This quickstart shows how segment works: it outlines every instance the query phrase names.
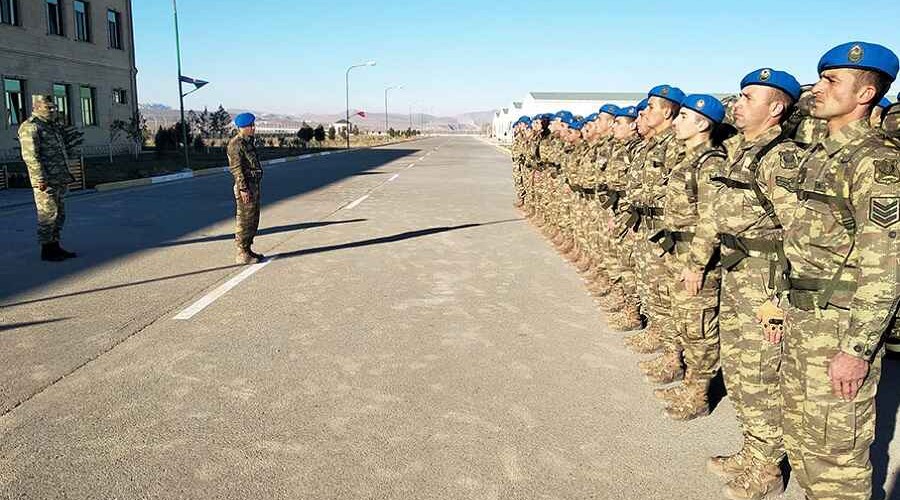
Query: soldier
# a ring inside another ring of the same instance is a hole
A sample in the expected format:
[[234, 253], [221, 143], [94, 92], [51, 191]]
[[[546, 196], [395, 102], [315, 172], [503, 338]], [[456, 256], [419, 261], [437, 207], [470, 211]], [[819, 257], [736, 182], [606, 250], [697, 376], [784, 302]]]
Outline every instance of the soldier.
[[890, 100], [886, 96], [879, 101], [879, 102], [872, 110], [869, 121], [871, 126], [875, 128], [881, 127], [882, 121], [882, 117], [885, 110], [891, 106]]
[[[728, 394], [734, 405], [743, 437], [743, 446], [737, 454], [711, 457], [707, 465], [710, 471], [728, 480], [723, 492], [726, 497], [734, 499], [756, 499], [780, 493], [785, 488], [780, 468], [783, 458], [781, 397], [778, 372], [781, 365], [781, 345], [767, 340], [756, 318], [757, 306], [777, 293], [777, 278], [783, 271], [782, 220], [787, 220], [796, 203], [795, 195], [783, 187], [795, 172], [800, 149], [788, 139], [781, 125], [791, 114], [791, 108], [801, 95], [800, 83], [789, 73], [768, 68], [750, 72], [741, 82], [741, 93], [733, 108], [733, 124], [741, 133], [725, 142], [729, 163], [712, 181], [710, 201], [701, 207], [699, 223], [691, 245], [690, 257], [681, 275], [687, 292], [692, 295], [704, 287], [713, 257], [721, 242], [722, 279], [719, 316], [720, 362]], [[788, 168], [779, 170], [781, 163]]]
[[511, 155], [513, 162], [513, 177], [515, 193], [515, 199], [514, 206], [521, 209], [524, 205], [525, 191], [525, 147], [527, 140], [527, 135], [530, 128], [531, 118], [522, 115], [513, 126], [513, 141], [511, 151]]
[[594, 166], [597, 156], [600, 137], [597, 131], [596, 122], [599, 113], [593, 113], [585, 118], [581, 132], [583, 144], [573, 169], [576, 178], [574, 182], [577, 187], [576, 192], [574, 221], [575, 233], [575, 246], [570, 258], [578, 271], [583, 273], [587, 271], [590, 254], [589, 242], [592, 235], [591, 218], [591, 206], [596, 198], [596, 178]]
[[237, 135], [230, 140], [227, 147], [229, 169], [234, 179], [234, 193], [236, 204], [236, 224], [235, 237], [237, 248], [236, 263], [241, 264], [257, 263], [266, 258], [261, 254], [254, 252], [251, 247], [258, 229], [260, 214], [260, 187], [263, 171], [258, 159], [254, 143], [255, 127], [255, 116], [249, 113], [241, 113], [234, 118], [234, 123], [238, 130]]
[[633, 266], [633, 239], [625, 237], [624, 216], [629, 210], [630, 204], [627, 194], [627, 183], [633, 158], [637, 153], [642, 140], [637, 132], [637, 122], [639, 110], [637, 106], [628, 106], [618, 109], [613, 127], [613, 136], [621, 145], [613, 154], [608, 163], [607, 170], [607, 199], [604, 206], [608, 212], [606, 226], [599, 229], [608, 233], [611, 251], [605, 256], [606, 261], [604, 266], [607, 270], [614, 289], [610, 295], [615, 297], [619, 307], [611, 310], [608, 320], [610, 328], [617, 331], [635, 330], [641, 327], [640, 300], [637, 291]]
[[27, 167], [33, 191], [37, 213], [37, 230], [38, 240], [41, 247], [41, 260], [55, 262], [76, 257], [75, 253], [67, 251], [61, 247], [59, 241], [66, 217], [65, 206], [65, 197], [69, 184], [75, 180], [68, 169], [66, 148], [61, 128], [57, 122], [57, 107], [51, 95], [33, 95], [33, 115], [20, 125], [18, 132], [23, 159]]
[[[782, 314], [774, 305], [786, 308], [781, 388], [784, 401], [784, 443], [795, 478], [810, 500], [833, 499], [869, 499], [872, 492], [872, 466], [869, 455], [875, 432], [875, 395], [881, 373], [883, 350], [880, 345], [900, 302], [897, 266], [900, 253], [897, 236], [900, 225], [900, 153], [869, 125], [871, 110], [885, 94], [896, 77], [900, 64], [896, 55], [881, 45], [852, 41], [829, 50], [818, 62], [819, 81], [814, 85], [812, 115], [827, 122], [827, 137], [813, 145], [801, 158], [794, 184], [799, 203], [793, 218], [785, 223], [785, 252], [790, 264], [788, 304], [767, 304], [759, 313], [764, 324]], [[778, 331], [770, 333], [770, 340], [780, 341]]]
[[674, 281], [669, 288], [671, 304], [671, 326], [683, 352], [683, 366], [670, 366], [669, 370], [684, 371], [683, 384], [655, 391], [655, 395], [666, 404], [665, 412], [672, 419], [686, 421], [709, 414], [708, 393], [710, 382], [718, 370], [719, 352], [718, 317], [720, 273], [716, 261], [707, 266], [705, 279], [700, 289], [689, 294], [675, 283], [689, 260], [690, 243], [700, 222], [699, 210], [710, 201], [710, 179], [724, 168], [725, 152], [713, 145], [712, 136], [725, 117], [725, 108], [715, 97], [704, 94], [693, 94], [684, 98], [677, 118], [673, 123], [676, 139], [683, 143], [683, 156], [670, 172], [664, 199], [664, 212], [661, 229], [650, 238], [662, 247], [662, 259], [668, 271], [657, 280], [670, 278]]
[[590, 266], [586, 272], [586, 279], [590, 283], [589, 289], [599, 301], [601, 307], [607, 307], [602, 298], [611, 292], [611, 283], [607, 271], [603, 265], [608, 244], [604, 234], [600, 230], [605, 211], [602, 206], [606, 198], [606, 187], [605, 173], [613, 144], [612, 126], [619, 108], [611, 104], [604, 104], [600, 109], [595, 124], [595, 130], [600, 142], [593, 167], [594, 187], [596, 194], [593, 201], [590, 205], [589, 218], [589, 224], [591, 228], [590, 249], [591, 247]]

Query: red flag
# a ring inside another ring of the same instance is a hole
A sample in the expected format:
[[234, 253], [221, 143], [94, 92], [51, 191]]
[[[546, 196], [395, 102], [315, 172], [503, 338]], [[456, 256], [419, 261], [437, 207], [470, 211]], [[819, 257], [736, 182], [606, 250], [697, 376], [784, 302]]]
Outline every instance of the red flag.
[[368, 117], [365, 111], [358, 111], [355, 115], [364, 118]]

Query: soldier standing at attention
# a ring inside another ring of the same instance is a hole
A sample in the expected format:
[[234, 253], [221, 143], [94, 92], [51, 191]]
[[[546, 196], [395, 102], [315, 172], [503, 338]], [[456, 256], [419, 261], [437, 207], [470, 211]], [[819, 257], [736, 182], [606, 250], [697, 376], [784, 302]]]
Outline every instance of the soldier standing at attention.
[[236, 204], [236, 221], [235, 238], [237, 246], [236, 264], [258, 263], [265, 258], [262, 254], [254, 253], [251, 248], [259, 226], [260, 210], [260, 184], [263, 173], [254, 145], [255, 125], [255, 116], [249, 113], [243, 113], [235, 116], [234, 123], [238, 130], [237, 135], [230, 140], [227, 147], [227, 154], [229, 162], [229, 169], [234, 179], [234, 193]]
[[69, 185], [74, 179], [68, 169], [65, 143], [59, 126], [56, 122], [57, 107], [50, 95], [34, 95], [32, 99], [33, 105], [33, 114], [18, 129], [22, 157], [27, 167], [33, 191], [37, 213], [37, 229], [38, 239], [41, 246], [41, 260], [55, 262], [76, 257], [75, 253], [64, 250], [59, 244], [60, 234], [66, 218], [64, 199]]
[[779, 304], [786, 310], [783, 363], [780, 376], [784, 405], [784, 444], [794, 476], [810, 500], [862, 500], [872, 498], [872, 466], [869, 453], [875, 434], [875, 396], [881, 373], [883, 352], [881, 343], [900, 302], [898, 276], [900, 213], [900, 155], [868, 121], [872, 110], [895, 80], [900, 63], [894, 53], [881, 45], [851, 41], [829, 50], [818, 62], [819, 80], [813, 88], [812, 116], [827, 122], [827, 135], [811, 146], [800, 161], [795, 187], [799, 202], [791, 220], [786, 222], [784, 248], [789, 264], [789, 304]]

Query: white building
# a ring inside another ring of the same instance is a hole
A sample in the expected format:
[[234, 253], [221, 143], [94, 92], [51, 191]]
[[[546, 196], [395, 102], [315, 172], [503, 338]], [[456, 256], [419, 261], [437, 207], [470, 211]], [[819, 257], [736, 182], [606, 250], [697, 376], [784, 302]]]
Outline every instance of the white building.
[[636, 104], [646, 97], [646, 93], [633, 92], [531, 92], [521, 101], [513, 102], [511, 106], [503, 108], [495, 114], [492, 124], [492, 135], [503, 143], [512, 141], [511, 131], [512, 125], [520, 116], [525, 115], [530, 117], [542, 113], [554, 113], [561, 110], [567, 110], [576, 115], [586, 116], [599, 111], [600, 106], [607, 104], [613, 104], [619, 106], [626, 106]]

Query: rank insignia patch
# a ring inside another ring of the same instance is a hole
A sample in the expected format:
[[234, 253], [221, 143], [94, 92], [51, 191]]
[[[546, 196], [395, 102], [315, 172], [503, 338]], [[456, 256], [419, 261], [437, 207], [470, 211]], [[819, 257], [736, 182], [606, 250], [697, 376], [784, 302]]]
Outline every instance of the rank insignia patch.
[[872, 197], [870, 201], [869, 219], [881, 228], [888, 228], [900, 221], [900, 197]]
[[897, 160], [874, 160], [875, 176], [875, 182], [882, 184], [892, 184], [900, 182], [900, 165]]

